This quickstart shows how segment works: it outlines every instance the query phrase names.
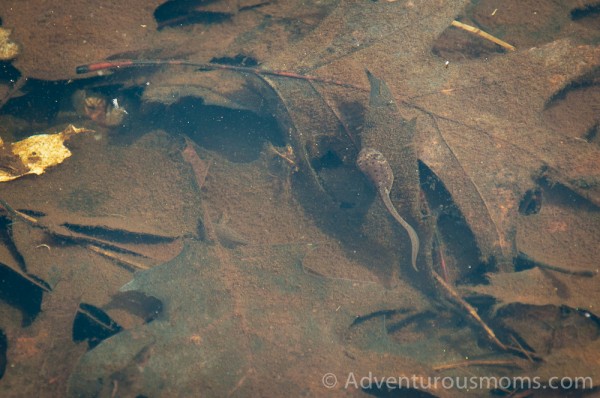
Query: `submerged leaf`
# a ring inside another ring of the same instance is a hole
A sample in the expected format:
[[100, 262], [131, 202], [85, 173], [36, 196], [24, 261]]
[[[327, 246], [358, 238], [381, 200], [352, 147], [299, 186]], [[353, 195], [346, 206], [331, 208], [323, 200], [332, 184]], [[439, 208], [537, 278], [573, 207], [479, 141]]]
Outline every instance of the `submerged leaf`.
[[[10, 153], [20, 160], [20, 166], [15, 171], [18, 173], [9, 172], [4, 165], [0, 165], [0, 182], [4, 182], [13, 180], [24, 175], [33, 174], [39, 175], [44, 173], [47, 168], [60, 164], [67, 158], [71, 156], [70, 150], [64, 146], [64, 142], [73, 135], [86, 132], [92, 132], [92, 130], [76, 127], [70, 124], [66, 129], [61, 132], [54, 134], [45, 134], [35, 135], [10, 145]], [[2, 142], [0, 139], [0, 149], [2, 149]], [[6, 157], [0, 157], [4, 161]], [[9, 170], [14, 168], [9, 166]]]
[[512, 273], [488, 274], [490, 284], [465, 287], [464, 289], [471, 292], [492, 296], [499, 301], [498, 306], [503, 306], [513, 303], [536, 305], [553, 305], [557, 306], [566, 305], [573, 308], [577, 308], [600, 314], [600, 306], [596, 298], [600, 295], [600, 286], [598, 282], [598, 276], [590, 277], [570, 275], [539, 269], [538, 267], [525, 271]]
[[[70, 396], [95, 395], [112, 385], [110, 381], [116, 376], [127, 382], [119, 384], [119, 391], [126, 395], [150, 394], [161, 395], [171, 391], [204, 391], [211, 396], [220, 396], [234, 393], [244, 395], [298, 394], [302, 392], [318, 395], [324, 391], [322, 380], [325, 373], [332, 372], [340, 375], [340, 384], [335, 389], [343, 389], [342, 376], [351, 371], [361, 375], [372, 373], [402, 375], [425, 375], [426, 369], [408, 355], [413, 351], [410, 344], [394, 344], [386, 334], [363, 336], [358, 347], [343, 339], [344, 332], [360, 314], [367, 314], [383, 308], [397, 308], [405, 306], [415, 309], [426, 306], [423, 297], [406, 285], [392, 291], [381, 290], [377, 283], [328, 279], [307, 273], [301, 265], [302, 252], [292, 247], [281, 247], [271, 251], [273, 256], [266, 261], [247, 261], [230, 251], [225, 255], [198, 242], [190, 242], [182, 254], [174, 260], [152, 270], [136, 275], [135, 279], [123, 287], [122, 291], [138, 291], [157, 298], [166, 303], [165, 315], [148, 324], [106, 340], [82, 358], [70, 381]], [[142, 368], [134, 371], [141, 347], [152, 347]], [[386, 344], [394, 352], [378, 353], [380, 344]]]

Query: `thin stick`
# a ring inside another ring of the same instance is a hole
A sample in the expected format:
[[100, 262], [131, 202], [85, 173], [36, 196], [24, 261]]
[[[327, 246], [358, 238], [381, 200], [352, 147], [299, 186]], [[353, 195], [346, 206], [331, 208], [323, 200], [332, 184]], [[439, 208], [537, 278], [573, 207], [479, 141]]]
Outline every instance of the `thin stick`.
[[514, 336], [514, 335], [511, 334], [510, 337], [513, 342], [514, 343], [515, 343], [519, 350], [526, 356], [529, 361], [533, 363], [534, 361], [532, 357], [529, 354]]
[[461, 361], [444, 364], [432, 367], [433, 371], [438, 371], [447, 370], [464, 367], [477, 366], [499, 366], [520, 367], [516, 361], [512, 360], [469, 360], [465, 361]]
[[39, 226], [39, 224], [38, 220], [28, 215], [23, 213], [16, 210], [5, 201], [2, 199], [0, 199], [0, 205], [6, 209], [10, 214], [24, 221], [28, 224], [35, 226]]
[[89, 244], [84, 247], [114, 261], [129, 270], [148, 270], [149, 268], [148, 266], [126, 259], [112, 252], [110, 252], [99, 247], [94, 245]]
[[468, 303], [447, 283], [444, 280], [441, 276], [434, 271], [433, 275], [436, 281], [441, 285], [452, 300], [466, 310], [471, 317], [480, 325], [487, 335], [491, 342], [504, 351], [508, 349], [496, 336], [494, 332], [481, 318], [478, 314], [475, 308]]
[[116, 329], [109, 323], [107, 323], [100, 319], [89, 311], [79, 306], [76, 312], [80, 313], [88, 317], [95, 322], [103, 327], [108, 330], [114, 331]]
[[334, 79], [317, 77], [318, 76], [303, 75], [292, 72], [261, 69], [231, 65], [208, 63], [197, 63], [180, 60], [124, 60], [122, 61], [108, 61], [89, 64], [81, 65], [76, 68], [76, 73], [81, 74], [109, 69], [116, 69], [134, 67], [169, 65], [188, 66], [195, 67], [202, 71], [221, 70], [226, 70], [241, 73], [248, 73], [256, 75], [282, 77], [334, 85], [366, 91], [366, 89], [355, 85], [338, 81]]
[[[49, 234], [63, 238], [97, 242], [101, 244], [105, 244], [105, 242], [99, 241], [93, 238], [77, 238], [66, 233], [58, 233], [47, 226], [42, 224], [36, 219], [15, 209], [2, 199], [0, 199], [0, 205], [6, 209], [9, 213], [30, 225], [41, 229]], [[95, 245], [89, 243], [84, 245], [84, 247], [114, 261], [130, 270], [146, 270], [150, 268], [148, 266], [124, 258], [114, 253], [110, 252]], [[128, 252], [138, 255], [140, 254], [130, 251]]]
[[490, 34], [481, 30], [481, 29], [465, 24], [458, 21], [454, 20], [451, 25], [460, 29], [467, 31], [492, 42], [510, 51], [514, 51], [516, 48], [510, 44], [501, 40]]
[[445, 282], [443, 278], [439, 274], [432, 270], [432, 274], [434, 278], [443, 288], [447, 294], [448, 298], [452, 300], [466, 311], [480, 326], [484, 330], [490, 341], [503, 351], [512, 352], [524, 355], [529, 359], [542, 359], [538, 354], [526, 350], [522, 347], [517, 347], [506, 345], [497, 338], [494, 332], [481, 318], [474, 307], [467, 302], [456, 292], [452, 286]]

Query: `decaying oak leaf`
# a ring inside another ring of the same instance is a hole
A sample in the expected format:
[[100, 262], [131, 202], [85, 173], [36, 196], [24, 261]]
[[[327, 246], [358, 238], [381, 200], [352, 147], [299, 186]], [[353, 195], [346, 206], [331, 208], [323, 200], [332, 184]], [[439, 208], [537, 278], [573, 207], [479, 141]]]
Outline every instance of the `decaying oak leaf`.
[[553, 305], [557, 306], [566, 305], [573, 308], [577, 308], [599, 314], [600, 308], [595, 298], [600, 294], [600, 286], [598, 282], [598, 276], [590, 277], [571, 275], [567, 275], [557, 272], [535, 268], [521, 272], [493, 274], [488, 275], [490, 283], [486, 285], [469, 286], [465, 289], [471, 292], [492, 296], [499, 301], [498, 308], [513, 303], [518, 303], [534, 305]]
[[0, 166], [0, 182], [11, 181], [24, 175], [33, 174], [40, 175], [49, 167], [57, 165], [61, 163], [67, 158], [71, 156], [69, 149], [64, 146], [64, 142], [73, 135], [93, 131], [85, 128], [78, 128], [70, 124], [66, 129], [61, 132], [54, 134], [41, 134], [32, 136], [15, 143], [2, 145], [2, 141], [0, 141], [0, 150], [4, 150], [0, 159], [4, 162]]
[[[431, 50], [438, 37], [467, 6], [465, 1], [446, 2], [442, 5], [424, 1], [372, 2], [347, 1], [338, 3], [314, 29], [292, 44], [287, 51], [267, 52], [262, 40], [236, 41], [221, 51], [226, 54], [252, 53], [266, 69], [298, 72], [366, 87], [365, 67], [387, 82], [405, 120], [416, 118], [417, 151], [420, 160], [440, 178], [463, 215], [476, 240], [481, 260], [496, 263], [501, 271], [512, 271], [512, 258], [517, 255], [515, 240], [517, 232], [518, 203], [522, 195], [535, 185], [535, 179], [543, 173], [554, 182], [562, 183], [594, 203], [599, 203], [597, 159], [600, 153], [597, 146], [556, 131], [551, 131], [540, 117], [549, 100], [575, 80], [593, 70], [600, 61], [600, 51], [597, 46], [577, 43], [576, 39], [562, 38], [533, 48], [519, 47], [513, 52], [480, 59], [457, 61], [444, 68], [444, 59], [435, 56]], [[345, 105], [365, 103], [364, 92], [306, 81], [292, 81], [285, 77], [269, 76], [261, 94], [266, 100], [243, 106], [275, 115], [284, 131], [290, 131], [291, 141], [301, 161], [316, 162], [327, 153], [333, 153], [347, 166], [352, 164], [354, 148], [344, 133]], [[180, 80], [202, 86], [202, 90], [229, 95], [235, 92], [238, 101], [249, 98], [247, 86], [256, 86], [255, 77], [248, 75], [246, 88], [236, 78], [233, 87], [227, 84], [232, 73], [211, 72], [177, 76]], [[315, 191], [329, 190], [312, 170], [304, 171], [317, 182], [312, 185]], [[396, 136], [381, 137], [380, 148], [396, 142]]]
[[[242, 38], [239, 31], [251, 25], [248, 17], [243, 24], [215, 24], [198, 35], [196, 31], [161, 30], [190, 54], [189, 59], [203, 60], [249, 53], [265, 68], [304, 73], [366, 86], [365, 67], [387, 82], [405, 120], [416, 118], [419, 158], [442, 180], [472, 230], [484, 261], [494, 257], [503, 261], [502, 271], [512, 270], [518, 199], [543, 169], [552, 181], [563, 182], [597, 204], [598, 148], [580, 140], [565, 138], [561, 132], [549, 133], [539, 117], [548, 99], [572, 81], [595, 67], [600, 58], [597, 46], [562, 39], [533, 48], [518, 47], [516, 52], [484, 59], [457, 61], [444, 68], [444, 61], [430, 53], [436, 38], [462, 11], [469, 1], [424, 1], [367, 2], [355, 1], [331, 2], [330, 15], [317, 18], [309, 33], [286, 21], [292, 20], [283, 1], [266, 5], [269, 17]], [[161, 381], [155, 374], [172, 376], [165, 383], [177, 383], [174, 390], [190, 384], [210, 388], [215, 395], [226, 393], [265, 395], [284, 386], [261, 382], [273, 375], [272, 369], [283, 375], [286, 393], [321, 393], [319, 367], [332, 365], [331, 370], [371, 370], [404, 371], [411, 363], [392, 351], [398, 347], [366, 334], [367, 343], [362, 350], [338, 337], [353, 316], [346, 307], [360, 305], [360, 312], [402, 307], [412, 289], [389, 289], [316, 279], [302, 271], [287, 252], [285, 260], [253, 262], [253, 258], [211, 251], [194, 242], [177, 260], [136, 277], [130, 286], [166, 299], [169, 314], [149, 326], [110, 339], [82, 359], [72, 379], [72, 393], [86, 395], [104, 387], [107, 396], [119, 380], [119, 394], [148, 392]], [[308, 165], [333, 152], [345, 167], [328, 170], [330, 176], [342, 169], [349, 175], [355, 170], [352, 144], [342, 146], [344, 104], [365, 104], [364, 93], [275, 75], [264, 88], [272, 91], [273, 103], [257, 101], [238, 107], [274, 113]], [[210, 80], [209, 73], [189, 72], [195, 81], [180, 73], [163, 96], [179, 85], [198, 84], [197, 96], [214, 90], [213, 102], [232, 107], [239, 103], [246, 82], [259, 78], [215, 79], [204, 87], [201, 82]], [[141, 52], [153, 36], [133, 23], [138, 35], [103, 37], [103, 52], [87, 51], [86, 57], [124, 49]], [[222, 187], [230, 205], [247, 195], [244, 184], [228, 185], [216, 177], [208, 182]], [[379, 250], [375, 254], [359, 258], [377, 268], [388, 251]], [[398, 138], [389, 133], [371, 144], [387, 147]], [[147, 6], [136, 9], [143, 23], [149, 14]], [[532, 278], [520, 290], [532, 290], [540, 278]], [[302, 367], [291, 364], [289, 357], [302, 357]], [[315, 189], [332, 191], [332, 185], [317, 183]], [[277, 12], [285, 17], [285, 24], [275, 26]], [[68, 51], [70, 64], [81, 53], [73, 50]], [[157, 73], [151, 87], [166, 83]], [[360, 239], [346, 235], [342, 245]], [[493, 292], [498, 298], [507, 293], [498, 287]], [[234, 20], [241, 23], [246, 14], [237, 13]], [[251, 14], [255, 22], [262, 18], [259, 12]], [[533, 295], [532, 301], [552, 301]], [[447, 346], [462, 348], [460, 341]], [[90, 48], [99, 48], [98, 40]]]
[[[274, 249], [268, 261], [229, 252], [221, 258], [219, 249], [191, 241], [179, 257], [164, 265], [136, 275], [132, 281], [123, 287], [121, 291], [138, 291], [167, 303], [165, 315], [150, 323], [119, 334], [105, 341], [82, 357], [70, 379], [69, 396], [104, 394], [114, 377], [120, 378], [119, 393], [126, 395], [152, 394], [161, 396], [171, 391], [205, 391], [206, 396], [240, 395], [253, 396], [306, 393], [317, 397], [326, 392], [322, 383], [323, 375], [328, 372], [336, 373], [341, 381], [335, 388], [336, 394], [344, 394], [344, 383], [349, 371], [359, 375], [377, 374], [412, 375], [422, 376], [428, 371], [413, 354], [413, 343], [395, 343], [380, 334], [366, 334], [353, 337], [361, 344], [343, 339], [345, 332], [359, 314], [366, 314], [385, 308], [396, 308], [400, 306], [427, 307], [425, 298], [406, 284], [392, 291], [382, 290], [377, 283], [329, 279], [307, 273], [301, 265], [302, 250], [291, 246]], [[392, 351], [380, 352], [381, 344], [388, 344]], [[350, 395], [361, 393], [352, 386], [347, 391]], [[438, 397], [448, 397], [452, 395], [440, 389]], [[139, 362], [141, 356], [145, 357], [143, 367]]]
[[[388, 82], [405, 118], [416, 117], [420, 159], [440, 177], [464, 215], [475, 236], [483, 258], [496, 257], [503, 271], [511, 268], [510, 259], [516, 254], [514, 248], [516, 205], [520, 196], [532, 186], [535, 175], [544, 167], [549, 168], [555, 182], [583, 181], [588, 190], [579, 189], [580, 194], [597, 203], [598, 150], [596, 146], [549, 131], [538, 120], [546, 102], [570, 82], [598, 65], [600, 52], [593, 46], [575, 46], [570, 40], [559, 40], [537, 48], [525, 49], [487, 59], [459, 62], [444, 71], [441, 60], [429, 52], [435, 37], [427, 37], [422, 33], [430, 30], [416, 28], [419, 21], [415, 14], [409, 27], [364, 43], [356, 42], [357, 46], [346, 53], [325, 57], [326, 61], [312, 62], [306, 56], [300, 61], [312, 74], [334, 76], [339, 80], [356, 82], [362, 80], [362, 70], [366, 67]], [[343, 42], [343, 30], [327, 36], [325, 26], [311, 38], [314, 44], [318, 33], [323, 37], [334, 37], [326, 43], [335, 48], [334, 43]], [[363, 33], [360, 26], [348, 26], [347, 36]], [[347, 12], [335, 20], [339, 26], [348, 20]], [[394, 142], [395, 137], [389, 136], [381, 145]], [[303, 48], [308, 55], [319, 50], [315, 44], [314, 50]], [[420, 3], [415, 8], [422, 12], [427, 8]], [[431, 23], [434, 19], [427, 17], [421, 23]], [[396, 2], [391, 8], [407, 6]], [[380, 2], [372, 8], [384, 7]], [[568, 62], [579, 58], [579, 63]], [[513, 161], [516, 153], [519, 161]], [[311, 43], [310, 37], [304, 42]]]

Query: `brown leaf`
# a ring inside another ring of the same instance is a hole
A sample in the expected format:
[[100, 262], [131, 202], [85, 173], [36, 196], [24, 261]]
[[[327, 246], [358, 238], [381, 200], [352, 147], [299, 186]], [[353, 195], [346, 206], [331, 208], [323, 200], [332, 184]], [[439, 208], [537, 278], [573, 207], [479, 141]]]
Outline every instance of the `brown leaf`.
[[512, 273], [488, 274], [490, 284], [465, 287], [464, 290], [494, 297], [498, 302], [497, 306], [501, 307], [513, 303], [518, 303], [542, 306], [547, 305], [553, 305], [557, 306], [566, 305], [573, 308], [577, 308], [599, 314], [597, 298], [600, 294], [600, 288], [598, 282], [598, 276], [590, 277], [567, 275], [552, 271], [543, 270], [537, 267], [526, 271]]
[[[515, 302], [543, 305], [596, 306], [600, 293], [591, 280], [538, 270], [512, 273], [512, 259], [533, 240], [517, 240], [518, 235], [528, 231], [517, 208], [522, 195], [543, 177], [581, 195], [591, 207], [599, 205], [598, 146], [550, 128], [543, 119], [546, 105], [600, 64], [599, 46], [558, 36], [533, 47], [516, 42], [516, 52], [455, 61], [445, 67], [445, 60], [432, 54], [437, 39], [460, 14], [469, 14], [468, 0], [371, 2], [357, 0], [333, 2], [274, 2], [253, 13], [231, 13], [231, 19], [220, 24], [185, 29], [167, 28], [157, 33], [149, 5], [131, 6], [133, 11], [117, 6], [123, 25], [152, 27], [127, 36], [105, 36], [107, 12], [90, 26], [81, 11], [71, 14], [59, 7], [57, 15], [69, 22], [50, 29], [55, 16], [36, 14], [42, 22], [25, 41], [25, 52], [17, 65], [27, 76], [72, 78], [72, 66], [110, 54], [143, 54], [149, 45], [167, 47], [177, 42], [172, 52], [200, 61], [248, 54], [264, 68], [317, 76], [362, 86], [363, 90], [280, 76], [259, 77], [231, 72], [183, 72], [174, 76], [171, 70], [155, 73], [147, 97], [167, 103], [175, 94], [204, 96], [211, 103], [275, 115], [294, 148], [301, 172], [294, 176], [294, 188], [304, 208], [285, 208], [309, 213], [321, 230], [339, 239], [355, 261], [389, 275], [398, 262], [399, 235], [387, 224], [360, 225], [366, 214], [379, 211], [369, 207], [369, 190], [354, 167], [367, 94], [366, 67], [388, 84], [403, 120], [416, 119], [417, 156], [442, 180], [474, 234], [483, 261], [496, 260], [502, 273], [490, 276], [491, 285], [471, 287], [473, 292], [495, 296], [502, 305]], [[115, 336], [84, 356], [71, 380], [71, 392], [89, 395], [114, 388], [113, 379], [134, 381], [120, 384], [120, 394], [142, 394], [161, 388], [177, 391], [190, 385], [217, 393], [266, 395], [273, 392], [323, 394], [321, 379], [324, 369], [336, 372], [379, 370], [404, 374], [429, 372], [428, 367], [408, 358], [434, 351], [391, 340], [379, 323], [371, 329], [356, 329], [356, 340], [341, 339], [356, 316], [405, 306], [419, 311], [429, 308], [425, 298], [403, 279], [386, 291], [377, 284], [329, 279], [305, 273], [301, 256], [286, 247], [278, 254], [273, 250], [255, 262], [239, 253], [192, 242], [179, 258], [137, 277], [125, 289], [138, 289], [170, 303], [166, 318]], [[137, 212], [150, 215], [157, 206], [145, 183], [131, 194], [112, 199], [111, 209], [135, 208], [143, 195], [151, 205]], [[169, 232], [184, 224], [189, 231], [192, 211], [180, 204], [191, 201], [188, 190], [177, 193], [176, 211], [167, 212], [153, 224], [168, 223], [172, 213], [185, 221], [169, 223]], [[228, 206], [239, 206], [243, 197], [257, 194], [238, 180], [231, 186], [223, 182], [223, 194]], [[368, 145], [387, 149], [398, 146], [397, 129], [381, 129]], [[95, 33], [91, 46], [72, 42], [70, 14], [75, 16], [85, 33]], [[14, 36], [26, 38], [23, 13], [4, 19], [8, 5], [22, 11], [31, 6], [8, 2], [2, 13], [4, 23], [22, 26]], [[67, 57], [51, 45], [48, 63], [38, 64], [40, 43], [46, 46], [57, 33]], [[435, 348], [474, 352], [477, 348], [452, 339]], [[359, 197], [350, 211], [339, 205], [339, 197]], [[595, 228], [580, 232], [593, 234], [582, 250], [591, 250], [598, 237]], [[257, 234], [278, 225], [255, 221]], [[317, 168], [333, 157], [336, 162], [335, 171]], [[285, 382], [265, 385], [263, 380], [280, 374]], [[393, 170], [402, 168], [395, 149], [391, 155]], [[136, 175], [150, 175], [155, 168], [140, 166]], [[99, 188], [91, 186], [81, 197], [89, 200]], [[590, 222], [597, 221], [597, 211], [587, 211]], [[302, 228], [297, 233], [319, 233], [317, 229]], [[179, 186], [163, 185], [159, 191], [166, 192]], [[537, 249], [541, 251], [553, 242], [545, 241]], [[166, 381], [155, 378], [155, 374], [167, 375]], [[438, 314], [430, 329], [437, 330]], [[299, 221], [290, 215], [289, 225]], [[299, 366], [289, 359], [301, 359]], [[145, 366], [153, 372], [139, 372]]]

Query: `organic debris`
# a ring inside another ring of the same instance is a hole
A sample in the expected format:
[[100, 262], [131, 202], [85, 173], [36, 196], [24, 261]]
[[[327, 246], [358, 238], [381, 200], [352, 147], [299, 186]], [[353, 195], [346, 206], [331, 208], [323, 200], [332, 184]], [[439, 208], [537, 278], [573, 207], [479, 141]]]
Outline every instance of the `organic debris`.
[[54, 134], [46, 134], [34, 135], [16, 143], [9, 144], [5, 144], [0, 140], [0, 178], [0, 182], [6, 182], [30, 174], [42, 175], [47, 168], [60, 164], [67, 158], [71, 156], [71, 152], [63, 143], [75, 134], [92, 132], [94, 131], [84, 128], [78, 128], [70, 124], [66, 129], [61, 132]]
[[[60, 301], [60, 295], [84, 296], [100, 310], [117, 287], [167, 303], [169, 309], [148, 324], [134, 323], [81, 356], [73, 354], [68, 360], [50, 349], [48, 362], [78, 364], [64, 371], [55, 395], [64, 395], [67, 374], [71, 396], [164, 395], [201, 390], [210, 395], [338, 395], [391, 394], [374, 383], [361, 389], [324, 389], [324, 374], [387, 375], [473, 377], [540, 377], [543, 384], [558, 376], [598, 377], [598, 290], [593, 286], [598, 242], [600, 193], [597, 136], [598, 31], [590, 18], [571, 14], [586, 7], [580, 2], [503, 2], [462, 0], [256, 2], [244, 10], [241, 2], [186, 2], [180, 16], [175, 1], [160, 9], [157, 2], [116, 3], [91, 13], [85, 8], [56, 3], [54, 14], [25, 12], [16, 0], [1, 3], [9, 25], [28, 27], [14, 32], [26, 51], [14, 63], [26, 77], [76, 79], [76, 72], [91, 72], [79, 84], [95, 90], [117, 85], [138, 88], [138, 121], [121, 139], [154, 138], [126, 149], [116, 144], [82, 157], [69, 178], [35, 186], [35, 193], [17, 180], [1, 197], [47, 215], [26, 214], [36, 220], [54, 216], [77, 244], [67, 250], [37, 238], [50, 234], [25, 222], [13, 223], [17, 243], [28, 265], [34, 261], [47, 280], [63, 281], [66, 271], [54, 276], [48, 263], [55, 263], [80, 276], [80, 284], [50, 284], [55, 289], [43, 295], [44, 310], [30, 327], [42, 329], [36, 343], [54, 344], [54, 337], [43, 340], [52, 321], [70, 325], [82, 298]], [[148, 133], [169, 116], [170, 105], [181, 106], [189, 137], [228, 137], [228, 118], [219, 119], [208, 135], [207, 124], [194, 123], [197, 108], [224, 107], [276, 118], [283, 139], [270, 154], [289, 176], [290, 200], [277, 200], [277, 187], [284, 173], [270, 174], [267, 156], [240, 164], [227, 161], [240, 147], [238, 140], [210, 147], [210, 175], [189, 149], [173, 148], [173, 135]], [[78, 219], [85, 212], [93, 219], [108, 214], [168, 227], [166, 236], [187, 238], [182, 254], [133, 276], [119, 267], [99, 267], [107, 261], [84, 246], [125, 249], [125, 243], [107, 239], [117, 228], [86, 229]], [[355, 164], [360, 148], [376, 148], [385, 156], [396, 179], [389, 200], [419, 235], [418, 274], [411, 269], [409, 239], [387, 214]], [[457, 19], [515, 46], [515, 51], [502, 51], [486, 39], [455, 29]], [[491, 391], [440, 388], [399, 393], [479, 397]], [[370, 91], [382, 107], [369, 105], [365, 67], [390, 86]], [[7, 366], [6, 386], [29, 380]], [[439, 46], [440, 37], [468, 38], [467, 55], [451, 39]], [[13, 326], [7, 333], [10, 348], [26, 332]], [[211, 221], [219, 213], [233, 216], [227, 226]], [[512, 384], [501, 391], [517, 396], [529, 393]], [[52, 206], [68, 208], [73, 214], [61, 218]], [[31, 383], [39, 387], [54, 385], [43, 377]], [[106, 35], [106, 26], [118, 26], [120, 35]], [[572, 388], [583, 395], [596, 383]], [[29, 365], [34, 372], [41, 368], [39, 355]], [[419, 184], [432, 185], [423, 199]], [[197, 225], [205, 226], [207, 239], [201, 237]], [[451, 62], [438, 54], [456, 54]], [[525, 265], [522, 253], [535, 260]], [[192, 166], [180, 165], [182, 154]], [[218, 6], [218, 15], [205, 12]]]
[[488, 274], [489, 284], [465, 287], [464, 290], [493, 297], [497, 300], [496, 309], [507, 305], [517, 303], [541, 306], [552, 305], [557, 306], [566, 305], [572, 308], [576, 308], [596, 314], [600, 312], [597, 301], [593, 298], [600, 294], [600, 288], [597, 277], [564, 275], [564, 274], [538, 268], [534, 268], [529, 270], [515, 273], [497, 274]]
[[[156, 256], [154, 260], [160, 262], [168, 260], [177, 254], [183, 248], [178, 236], [167, 236], [156, 231], [151, 231], [147, 228], [136, 231], [118, 228], [124, 225], [140, 225], [140, 223], [133, 223], [131, 219], [125, 221], [121, 218], [102, 218], [86, 220], [80, 220], [78, 225], [65, 220], [56, 221], [56, 216], [50, 218], [49, 222], [38, 219], [16, 210], [4, 200], [0, 199], [0, 204], [13, 217], [43, 231], [54, 238], [81, 244], [88, 249], [113, 260], [119, 264], [134, 270], [149, 269], [150, 267], [139, 262], [139, 260], [128, 259], [127, 256], [132, 256], [149, 260]], [[156, 245], [157, 243], [164, 246], [158, 250], [148, 250], [148, 246]], [[34, 214], [41, 214], [33, 210]]]
[[[119, 394], [150, 393], [160, 394], [177, 388], [182, 369], [194, 375], [187, 386], [197, 391], [219, 391], [219, 395], [265, 396], [284, 389], [283, 383], [263, 383], [268, 374], [279, 374], [286, 379], [286, 390], [293, 394], [303, 391], [311, 395], [319, 395], [323, 387], [321, 381], [325, 370], [342, 375], [349, 368], [360, 374], [367, 371], [425, 375], [431, 371], [412, 359], [410, 344], [393, 345], [384, 332], [359, 334], [351, 341], [346, 341], [340, 336], [359, 314], [368, 314], [384, 308], [409, 307], [423, 309], [425, 302], [407, 284], [392, 291], [381, 290], [377, 284], [328, 279], [305, 272], [300, 262], [304, 248], [290, 245], [268, 250], [270, 257], [244, 260], [245, 254], [204, 245], [199, 242], [189, 242], [182, 255], [165, 265], [135, 276], [122, 290], [140, 292], [169, 302], [170, 309], [166, 316], [128, 332], [118, 334], [85, 355], [70, 379], [69, 391], [72, 396], [102, 394], [112, 388], [110, 380], [116, 373], [124, 376], [128, 382], [119, 384]], [[151, 344], [153, 348], [143, 369], [135, 367], [141, 348]], [[106, 367], [118, 354], [120, 359], [118, 368]], [[210, 357], [217, 366], [206, 366], [200, 359]], [[377, 346], [388, 345], [392, 352], [378, 352]], [[290, 356], [302, 356], [302, 361], [289, 361]], [[159, 380], [148, 375], [158, 373], [165, 377]], [[230, 371], [222, 374], [220, 366], [226, 366]]]
[[125, 108], [119, 105], [118, 99], [114, 98], [110, 104], [105, 97], [99, 94], [93, 93], [89, 93], [84, 90], [78, 90], [73, 94], [72, 99], [74, 107], [79, 115], [86, 117], [104, 127], [115, 127], [121, 125], [125, 117], [128, 113]]
[[19, 45], [14, 42], [10, 40], [11, 30], [6, 28], [0, 27], [0, 61], [7, 61], [11, 60], [15, 58], [19, 55], [20, 51]]
[[479, 29], [464, 23], [454, 20], [456, 21], [452, 21], [452, 26], [459, 28], [479, 36], [483, 38], [491, 41], [497, 44], [507, 50], [514, 51], [515, 47], [504, 41], [499, 39], [492, 35]]

